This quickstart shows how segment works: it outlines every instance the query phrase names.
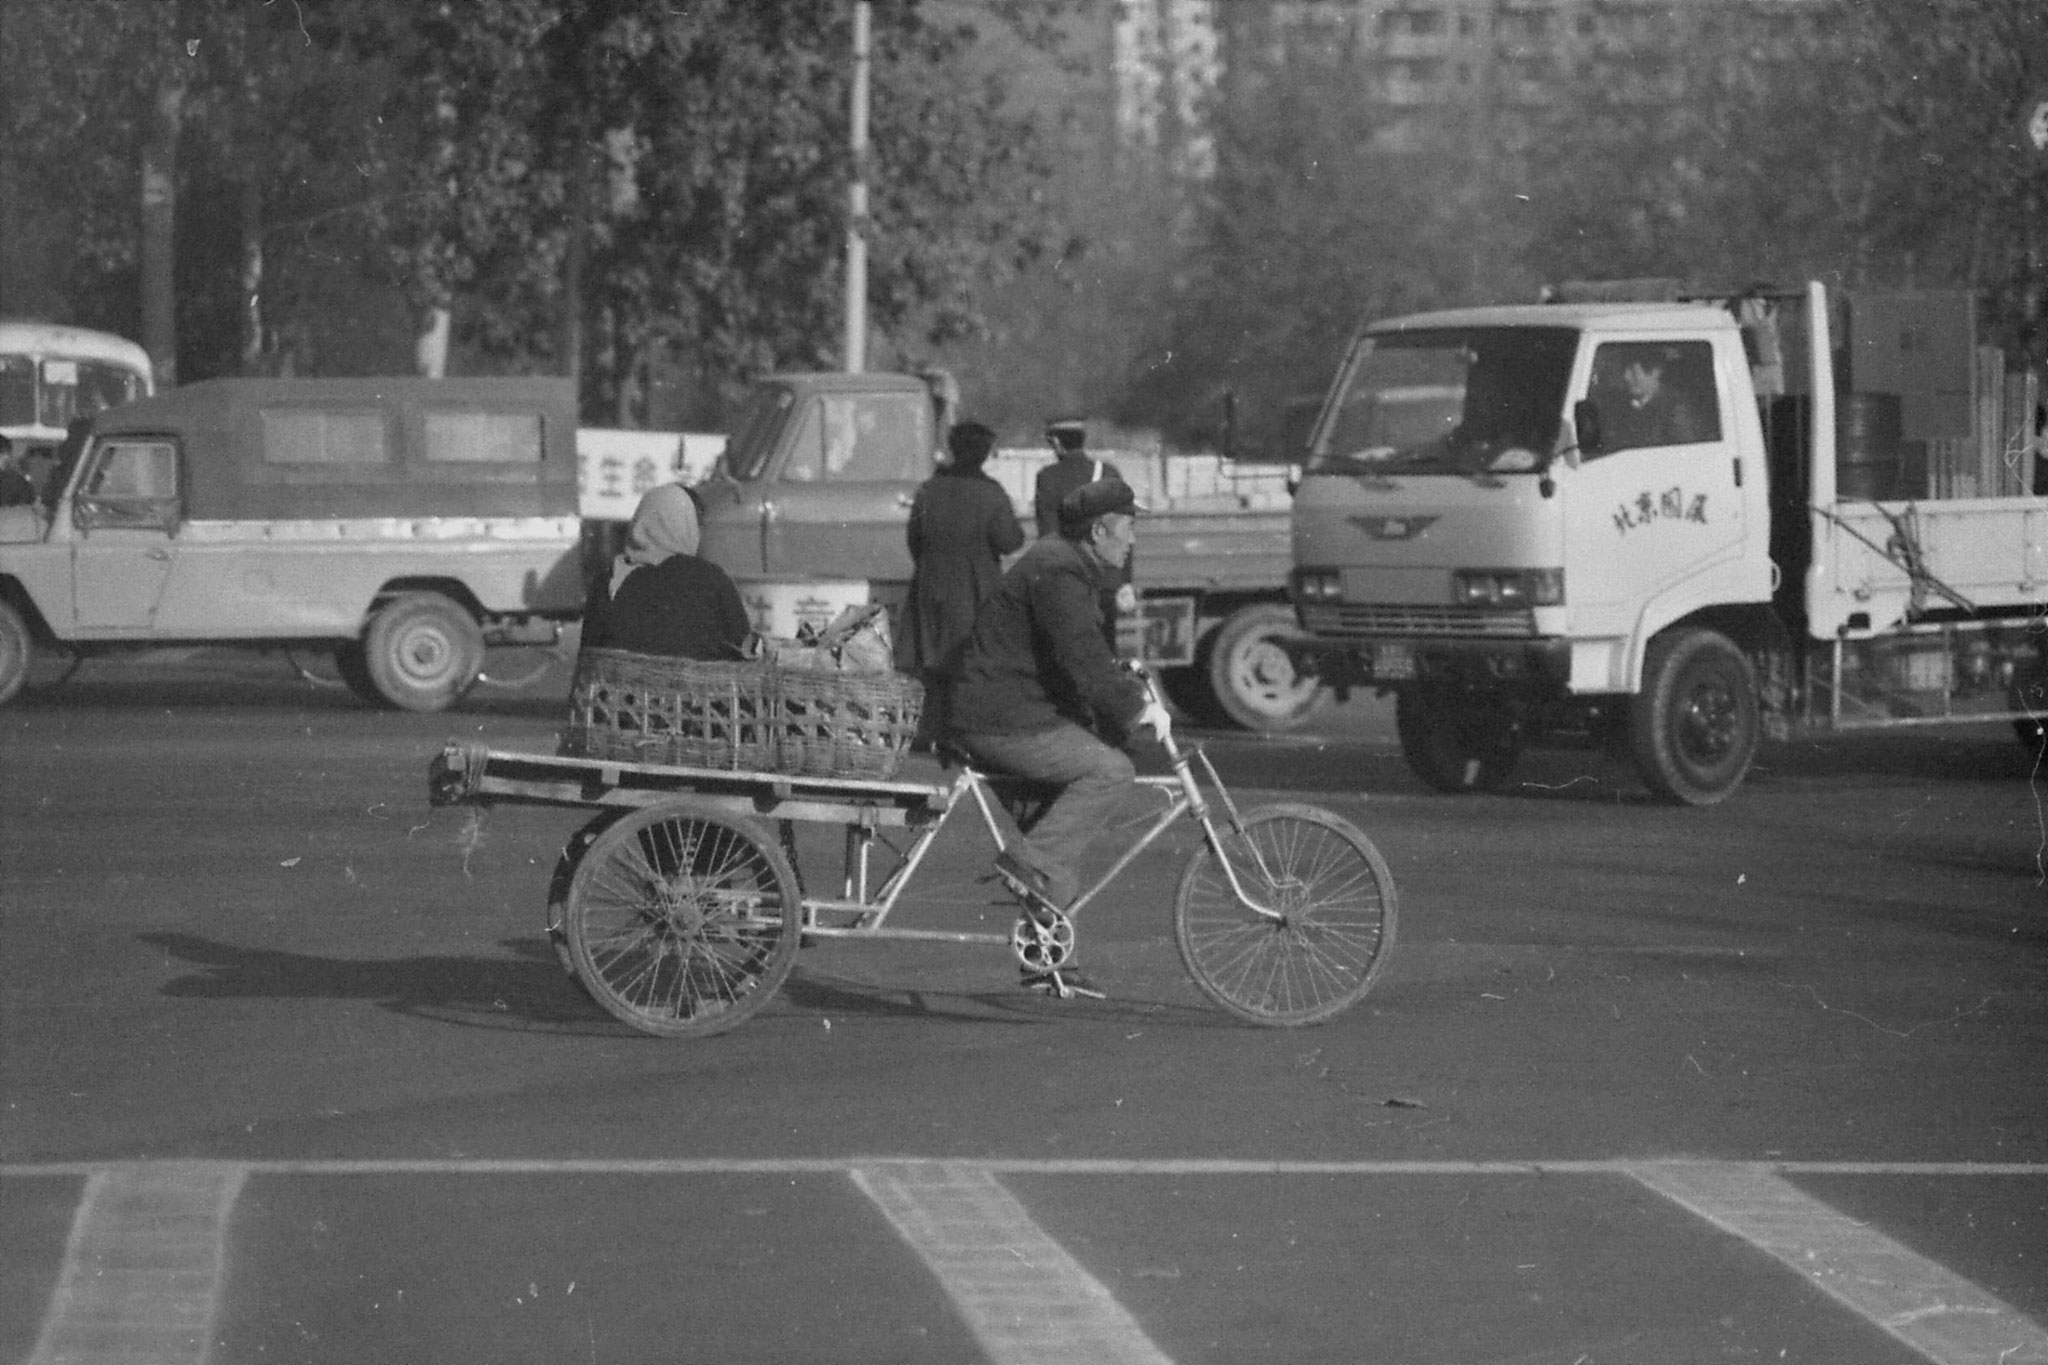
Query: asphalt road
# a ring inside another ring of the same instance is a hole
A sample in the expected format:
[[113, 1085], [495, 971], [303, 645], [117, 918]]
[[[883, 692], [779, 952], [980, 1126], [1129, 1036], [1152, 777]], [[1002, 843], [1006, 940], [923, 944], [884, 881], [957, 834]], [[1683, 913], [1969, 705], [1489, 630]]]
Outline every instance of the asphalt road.
[[[539, 932], [546, 877], [575, 812], [429, 808], [426, 764], [447, 739], [550, 750], [560, 679], [479, 691], [459, 712], [425, 717], [371, 711], [284, 668], [201, 656], [171, 665], [97, 665], [0, 715], [0, 1361], [518, 1361], [1769, 1362], [2048, 1362], [2048, 821], [2030, 759], [2000, 730], [1768, 747], [1749, 787], [1711, 811], [1660, 808], [1599, 755], [1539, 754], [1503, 796], [1441, 798], [1409, 777], [1373, 704], [1332, 712], [1307, 737], [1204, 739], [1239, 800], [1312, 800], [1357, 822], [1387, 856], [1401, 889], [1400, 941], [1388, 977], [1349, 1015], [1310, 1031], [1253, 1030], [1209, 1009], [1184, 978], [1167, 928], [1173, 877], [1192, 843], [1170, 835], [1081, 926], [1082, 956], [1110, 1000], [1062, 1003], [1019, 994], [1004, 955], [988, 949], [831, 943], [805, 950], [779, 1000], [732, 1034], [693, 1043], [646, 1039], [611, 1022], [556, 965]], [[1003, 929], [1012, 913], [982, 876], [986, 845], [946, 836], [908, 922]]]

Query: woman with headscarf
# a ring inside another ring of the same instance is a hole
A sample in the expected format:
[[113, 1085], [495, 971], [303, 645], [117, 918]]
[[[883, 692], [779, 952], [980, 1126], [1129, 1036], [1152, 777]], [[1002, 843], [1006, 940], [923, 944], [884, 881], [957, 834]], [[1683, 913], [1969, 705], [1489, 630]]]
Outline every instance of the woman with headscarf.
[[898, 668], [920, 676], [926, 687], [927, 730], [936, 733], [942, 722], [947, 684], [971, 630], [978, 607], [1001, 579], [1001, 558], [1022, 547], [1025, 538], [1006, 490], [982, 469], [995, 447], [995, 434], [985, 425], [969, 422], [956, 425], [948, 432], [948, 462], [917, 490], [909, 516], [906, 536], [914, 570], [898, 645]]
[[645, 493], [629, 525], [625, 550], [614, 560], [607, 575], [593, 586], [583, 617], [582, 646], [711, 661], [741, 660], [751, 625], [736, 586], [722, 568], [698, 557], [699, 523], [696, 495], [680, 484], [664, 484]]

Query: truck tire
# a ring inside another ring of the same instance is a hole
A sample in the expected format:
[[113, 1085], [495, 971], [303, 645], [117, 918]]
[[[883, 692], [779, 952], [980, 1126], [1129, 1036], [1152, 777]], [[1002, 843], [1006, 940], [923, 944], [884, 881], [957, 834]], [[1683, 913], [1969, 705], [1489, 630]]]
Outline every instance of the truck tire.
[[335, 649], [333, 657], [337, 676], [350, 692], [360, 699], [375, 705], [385, 705], [386, 699], [379, 690], [369, 670], [367, 648], [360, 639], [340, 645]]
[[1460, 696], [1418, 688], [1403, 688], [1396, 695], [1396, 728], [1405, 761], [1416, 776], [1437, 791], [1452, 794], [1496, 791], [1505, 784], [1519, 759], [1520, 741], [1513, 720], [1504, 710], [1476, 696]]
[[1752, 762], [1761, 735], [1760, 706], [1756, 677], [1750, 662], [1727, 637], [1706, 628], [1681, 628], [1654, 637], [1647, 651], [1641, 691], [1630, 700], [1629, 727], [1632, 753], [1640, 775], [1655, 796], [1670, 803], [1698, 806], [1717, 804], [1737, 790]]
[[484, 646], [479, 624], [465, 610], [439, 593], [406, 593], [390, 600], [374, 614], [364, 638], [367, 671], [378, 697], [400, 709], [421, 712], [440, 711], [450, 706], [473, 684], [482, 666]]
[[1277, 733], [1299, 728], [1328, 698], [1331, 690], [1315, 675], [1299, 672], [1281, 642], [1303, 636], [1292, 607], [1278, 602], [1258, 602], [1239, 608], [1209, 634], [1197, 654], [1197, 666], [1206, 681], [1221, 720], [1250, 731]]
[[35, 644], [28, 626], [18, 611], [4, 600], [0, 600], [0, 706], [10, 701], [21, 691], [27, 680], [35, 655]]

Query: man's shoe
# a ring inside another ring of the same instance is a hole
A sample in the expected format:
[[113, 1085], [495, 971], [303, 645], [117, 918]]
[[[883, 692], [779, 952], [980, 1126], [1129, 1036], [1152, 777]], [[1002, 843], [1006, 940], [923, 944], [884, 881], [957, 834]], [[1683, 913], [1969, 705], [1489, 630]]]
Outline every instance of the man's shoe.
[[1027, 968], [1023, 971], [1021, 982], [1025, 989], [1060, 999], [1083, 997], [1100, 1000], [1106, 998], [1106, 994], [1073, 966], [1063, 966], [1036, 972]]

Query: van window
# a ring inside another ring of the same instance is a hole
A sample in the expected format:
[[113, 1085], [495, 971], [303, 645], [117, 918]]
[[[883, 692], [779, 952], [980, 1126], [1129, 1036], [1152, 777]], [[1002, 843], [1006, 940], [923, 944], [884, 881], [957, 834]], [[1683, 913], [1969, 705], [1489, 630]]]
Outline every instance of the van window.
[[424, 452], [428, 461], [500, 463], [538, 463], [543, 456], [542, 419], [538, 413], [500, 413], [446, 410], [424, 412]]
[[389, 452], [385, 420], [382, 411], [328, 411], [297, 409], [269, 409], [261, 411], [265, 463], [366, 465], [387, 463]]

